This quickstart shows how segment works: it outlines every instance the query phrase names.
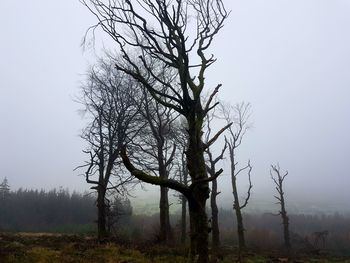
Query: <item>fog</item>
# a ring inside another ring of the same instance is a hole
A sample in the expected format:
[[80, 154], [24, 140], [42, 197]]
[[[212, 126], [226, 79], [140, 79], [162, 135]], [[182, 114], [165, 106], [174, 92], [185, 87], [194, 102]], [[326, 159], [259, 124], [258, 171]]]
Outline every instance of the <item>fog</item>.
[[[208, 87], [214, 87], [218, 83], [223, 83], [219, 97], [234, 103], [245, 101], [252, 104], [251, 128], [246, 135], [237, 157], [242, 165], [250, 158], [253, 166], [253, 207], [262, 207], [273, 202], [272, 196], [274, 189], [269, 172], [269, 166], [278, 162], [283, 170], [290, 171], [285, 183], [285, 192], [291, 206], [301, 204], [329, 209], [349, 210], [347, 203], [350, 197], [348, 164], [350, 153], [350, 94], [349, 90], [350, 80], [350, 2], [346, 0], [247, 1], [225, 0], [226, 6], [232, 11], [223, 29], [219, 34], [211, 50], [218, 60], [213, 66], [206, 77]], [[81, 42], [87, 28], [95, 23], [94, 17], [76, 0], [51, 1], [37, 0], [20, 1], [4, 0], [0, 3], [1, 40], [0, 45], [0, 178], [7, 177], [12, 188], [45, 188], [62, 187], [80, 191], [88, 190], [89, 186], [74, 168], [84, 162], [84, 142], [78, 137], [85, 122], [78, 110], [82, 107], [74, 101], [79, 94], [79, 86], [89, 65], [94, 64], [96, 54], [102, 46], [112, 47], [112, 42], [103, 34], [96, 35], [95, 50], [91, 45], [83, 50]], [[232, 200], [228, 173], [226, 168], [219, 184], [221, 191], [220, 200], [222, 205], [228, 206]], [[137, 191], [133, 195], [155, 197], [157, 188], [148, 187], [148, 192]], [[246, 177], [242, 174], [239, 178], [242, 196], [247, 183]], [[223, 167], [228, 168], [228, 163], [224, 162]]]

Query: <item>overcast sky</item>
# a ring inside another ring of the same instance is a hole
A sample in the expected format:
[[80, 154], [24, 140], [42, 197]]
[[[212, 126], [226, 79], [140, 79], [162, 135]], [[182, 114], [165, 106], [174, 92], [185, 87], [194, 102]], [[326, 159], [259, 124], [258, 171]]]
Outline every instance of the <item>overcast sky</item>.
[[[269, 165], [278, 162], [282, 168], [289, 170], [286, 189], [290, 196], [322, 201], [333, 198], [334, 202], [350, 199], [350, 180], [349, 173], [350, 151], [350, 0], [250, 0], [225, 0], [226, 5], [232, 12], [211, 50], [218, 59], [206, 78], [209, 87], [222, 82], [221, 97], [234, 103], [242, 101], [251, 102], [253, 111], [252, 120], [254, 126], [247, 135], [239, 153], [239, 159], [243, 164], [249, 157], [254, 167], [253, 174], [254, 196], [269, 195], [273, 188], [269, 175]], [[12, 188], [50, 188], [62, 186], [81, 191], [89, 188], [73, 169], [85, 160], [81, 151], [84, 145], [78, 135], [85, 124], [78, 112], [79, 106], [73, 99], [79, 94], [79, 86], [88, 65], [94, 63], [93, 49], [83, 51], [80, 45], [86, 29], [95, 22], [93, 16], [76, 0], [51, 1], [47, 0], [1, 0], [0, 8], [0, 180], [6, 176]], [[230, 199], [228, 177], [224, 176], [221, 181], [224, 188], [221, 199]], [[111, 42], [102, 34], [98, 36], [97, 45]], [[242, 186], [247, 185], [242, 176]]]

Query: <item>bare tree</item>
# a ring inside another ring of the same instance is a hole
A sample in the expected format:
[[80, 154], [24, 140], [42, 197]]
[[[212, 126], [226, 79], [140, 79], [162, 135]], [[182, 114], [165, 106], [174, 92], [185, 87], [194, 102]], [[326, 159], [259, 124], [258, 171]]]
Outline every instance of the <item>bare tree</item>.
[[[165, 107], [151, 99], [146, 90], [142, 102], [142, 108], [141, 113], [148, 125], [144, 129], [136, 145], [138, 146], [143, 156], [147, 161], [143, 161], [144, 166], [147, 170], [155, 172], [156, 175], [163, 179], [168, 179], [171, 172], [176, 151], [176, 144], [174, 140], [176, 135], [175, 121], [178, 115], [174, 111], [173, 109]], [[159, 241], [164, 242], [172, 241], [173, 237], [170, 221], [169, 207], [168, 188], [164, 186], [160, 186], [160, 200], [159, 204], [160, 212], [160, 224]]]
[[276, 186], [275, 188], [277, 192], [278, 195], [274, 196], [278, 201], [277, 204], [280, 204], [280, 208], [279, 215], [281, 216], [282, 220], [283, 227], [284, 241], [284, 245], [288, 252], [289, 251], [291, 247], [289, 228], [289, 217], [288, 219], [285, 203], [285, 198], [283, 189], [283, 185], [285, 177], [289, 174], [287, 170], [284, 174], [281, 174], [280, 166], [278, 164], [276, 165], [271, 165], [270, 175]]
[[[242, 211], [247, 205], [251, 195], [252, 184], [251, 179], [251, 175], [252, 167], [250, 161], [247, 162], [247, 165], [241, 168], [238, 167], [238, 162], [236, 156], [238, 147], [241, 145], [244, 136], [246, 132], [249, 127], [248, 122], [250, 111], [250, 104], [242, 103], [234, 106], [228, 105], [222, 105], [222, 113], [227, 123], [233, 122], [233, 125], [228, 128], [228, 132], [229, 136], [225, 137], [228, 146], [229, 156], [231, 171], [231, 176], [232, 192], [234, 200], [233, 208], [235, 212], [237, 220], [237, 228], [239, 247], [240, 254], [246, 247], [244, 231], [245, 231], [243, 221]], [[238, 191], [237, 182], [237, 176], [246, 171], [247, 173], [249, 186], [248, 184], [247, 194], [243, 201], [240, 200]]]
[[[224, 22], [228, 15], [221, 0], [194, 0], [188, 1], [154, 0], [126, 1], [81, 0], [97, 18], [99, 22], [91, 28], [92, 32], [99, 26], [119, 45], [123, 60], [117, 61], [115, 65], [117, 69], [126, 73], [138, 80], [148, 91], [156, 101], [166, 107], [173, 109], [185, 117], [187, 121], [188, 145], [186, 152], [187, 164], [191, 181], [190, 187], [176, 181], [153, 176], [135, 167], [129, 158], [125, 147], [122, 152], [123, 163], [134, 176], [143, 181], [177, 190], [187, 197], [189, 204], [191, 235], [191, 253], [192, 261], [198, 253], [198, 262], [208, 263], [208, 228], [205, 207], [209, 194], [209, 182], [217, 177], [220, 173], [211, 178], [207, 176], [204, 154], [205, 149], [210, 146], [225, 129], [222, 130], [205, 144], [202, 141], [202, 134], [203, 122], [206, 115], [216, 105], [211, 102], [221, 85], [217, 86], [206, 103], [202, 104], [201, 95], [205, 85], [205, 77], [206, 69], [215, 62], [213, 55], [207, 55], [206, 53], [214, 38], [223, 26]], [[148, 63], [151, 58], [156, 59], [163, 64], [163, 68], [173, 68], [177, 74], [176, 84], [164, 83]], [[168, 92], [162, 92], [165, 85]], [[132, 54], [139, 54], [137, 58]]]
[[[180, 183], [188, 187], [189, 181], [189, 177], [185, 153], [187, 148], [188, 140], [186, 132], [186, 128], [184, 123], [181, 119], [177, 121], [178, 130], [175, 140], [178, 146], [177, 149], [177, 171], [176, 175]], [[185, 244], [187, 237], [187, 197], [182, 194], [180, 192], [178, 196], [180, 201], [181, 207], [181, 218], [180, 225], [181, 233], [180, 240], [182, 244]]]
[[[181, 196], [181, 242], [183, 245], [186, 241], [187, 233], [187, 201], [186, 196], [182, 195]], [[182, 176], [180, 182], [185, 185], [187, 186], [188, 184], [188, 171], [184, 154], [184, 152], [181, 156], [181, 170]]]
[[[215, 261], [219, 251], [220, 243], [220, 233], [219, 228], [218, 211], [217, 200], [216, 202], [217, 197], [220, 193], [217, 187], [217, 179], [213, 179], [211, 183], [212, 184], [211, 191], [210, 199], [211, 213], [211, 224], [212, 240], [213, 262]], [[219, 155], [214, 156], [211, 148], [209, 147], [205, 150], [208, 157], [207, 171], [211, 177], [215, 177], [217, 170], [217, 165], [219, 161], [224, 159], [224, 154], [227, 148], [227, 143], [226, 141]], [[207, 129], [205, 137], [206, 141], [210, 139], [212, 133], [212, 129], [211, 125], [214, 119], [215, 115], [213, 114], [209, 114], [206, 121], [206, 125]]]
[[120, 193], [124, 191], [126, 183], [132, 181], [132, 177], [124, 172], [118, 164], [119, 153], [123, 145], [132, 139], [138, 132], [140, 123], [136, 118], [140, 108], [135, 102], [135, 99], [140, 98], [140, 93], [138, 88], [136, 88], [137, 82], [124, 73], [118, 72], [114, 69], [112, 60], [108, 59], [100, 60], [98, 65], [94, 67], [89, 71], [87, 80], [82, 86], [82, 98], [80, 102], [84, 105], [86, 114], [87, 113], [91, 120], [83, 132], [81, 136], [88, 144], [88, 148], [84, 151], [89, 157], [85, 164], [76, 168], [86, 168], [85, 177], [87, 183], [95, 185], [90, 188], [97, 191], [97, 199], [98, 217], [97, 221], [98, 227], [98, 237], [100, 241], [108, 237], [107, 219], [108, 209], [108, 204], [107, 195], [109, 190], [114, 190]]

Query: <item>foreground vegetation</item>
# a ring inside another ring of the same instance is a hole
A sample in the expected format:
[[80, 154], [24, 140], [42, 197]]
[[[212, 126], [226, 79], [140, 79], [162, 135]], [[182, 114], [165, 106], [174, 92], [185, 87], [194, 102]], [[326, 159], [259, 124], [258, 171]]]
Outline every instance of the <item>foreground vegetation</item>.
[[[110, 242], [103, 244], [98, 244], [95, 238], [86, 236], [33, 233], [17, 233], [13, 234], [3, 233], [0, 236], [0, 262], [5, 263], [25, 263], [50, 262], [54, 263], [58, 262], [69, 263], [83, 262], [92, 263], [106, 262], [125, 263], [146, 263], [150, 262], [154, 263], [161, 262], [187, 262], [187, 258], [188, 248], [179, 246], [175, 247], [167, 246], [160, 246], [150, 242], [139, 244], [117, 244], [114, 242]], [[288, 260], [275, 251], [269, 252], [247, 252], [245, 258], [245, 262], [283, 262]], [[294, 262], [350, 262], [350, 259], [323, 254], [324, 255], [305, 255], [296, 257]], [[219, 262], [237, 262], [237, 251], [233, 248], [225, 247], [222, 251], [222, 258]]]

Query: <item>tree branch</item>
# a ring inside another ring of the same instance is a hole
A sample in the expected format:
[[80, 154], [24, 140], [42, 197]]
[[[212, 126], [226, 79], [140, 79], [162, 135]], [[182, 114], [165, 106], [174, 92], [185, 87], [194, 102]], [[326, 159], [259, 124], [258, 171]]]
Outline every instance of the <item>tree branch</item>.
[[189, 196], [189, 188], [184, 185], [172, 179], [166, 179], [155, 176], [152, 176], [134, 167], [127, 155], [126, 151], [126, 147], [124, 145], [121, 150], [120, 154], [124, 164], [128, 171], [134, 176], [138, 179], [144, 182], [156, 185], [167, 187], [180, 192], [185, 196]]

